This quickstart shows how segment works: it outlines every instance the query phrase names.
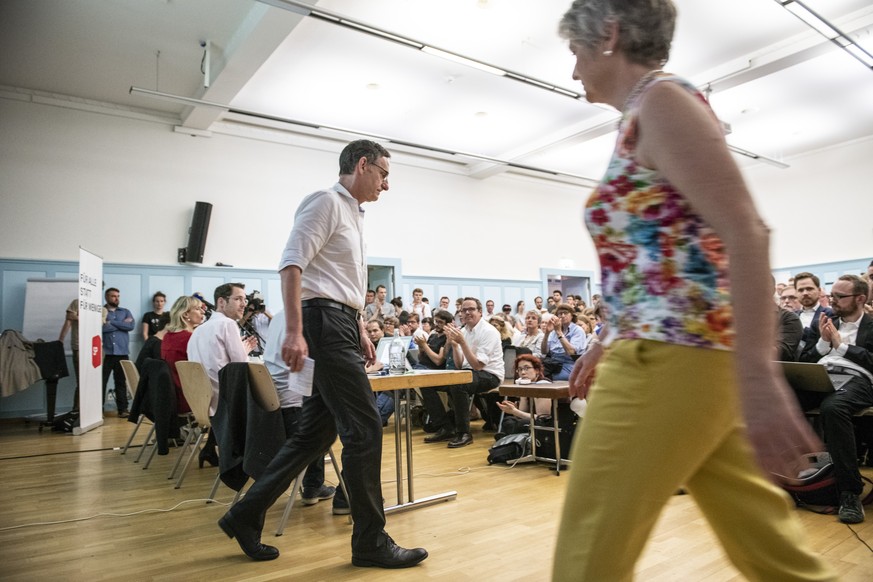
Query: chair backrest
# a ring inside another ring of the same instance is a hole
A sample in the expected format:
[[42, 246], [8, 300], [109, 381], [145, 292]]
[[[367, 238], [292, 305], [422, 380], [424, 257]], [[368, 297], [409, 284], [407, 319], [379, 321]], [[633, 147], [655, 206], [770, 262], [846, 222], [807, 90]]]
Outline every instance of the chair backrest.
[[503, 356], [504, 356], [505, 381], [514, 380], [515, 378], [515, 363], [517, 351], [513, 345], [508, 347], [504, 348]]
[[190, 407], [196, 421], [202, 428], [210, 426], [209, 408], [213, 393], [212, 385], [203, 366], [199, 362], [187, 361], [177, 361], [176, 366], [179, 376], [183, 393]]
[[119, 361], [121, 365], [125, 378], [126, 382], [131, 393], [131, 395], [135, 396], [140, 377], [139, 371], [137, 370], [133, 361], [127, 359]]
[[258, 404], [266, 411], [271, 412], [279, 409], [280, 405], [278, 394], [271, 375], [265, 365], [260, 362], [249, 362], [248, 365], [250, 384], [252, 389], [252, 394]]

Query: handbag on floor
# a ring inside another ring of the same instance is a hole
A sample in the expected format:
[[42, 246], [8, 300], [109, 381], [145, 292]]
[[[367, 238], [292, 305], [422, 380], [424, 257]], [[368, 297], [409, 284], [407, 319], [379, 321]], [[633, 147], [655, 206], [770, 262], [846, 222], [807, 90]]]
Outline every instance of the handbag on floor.
[[[831, 515], [838, 513], [840, 503], [839, 494], [834, 473], [834, 468], [829, 453], [808, 454], [811, 463], [811, 467], [804, 476], [799, 484], [783, 484], [782, 488], [786, 490], [795, 502], [796, 506], [817, 513]], [[862, 475], [864, 488], [860, 498], [863, 505], [873, 504], [873, 481]]]

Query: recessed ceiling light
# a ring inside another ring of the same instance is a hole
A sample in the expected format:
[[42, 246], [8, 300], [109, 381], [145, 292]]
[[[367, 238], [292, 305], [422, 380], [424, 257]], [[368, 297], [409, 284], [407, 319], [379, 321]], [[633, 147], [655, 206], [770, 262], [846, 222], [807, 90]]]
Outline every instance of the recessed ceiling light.
[[381, 86], [377, 83], [370, 83], [366, 85], [366, 88], [369, 90], [378, 90], [380, 87]]
[[479, 111], [474, 114], [475, 117], [480, 118], [484, 118], [488, 116], [488, 112], [484, 111]]

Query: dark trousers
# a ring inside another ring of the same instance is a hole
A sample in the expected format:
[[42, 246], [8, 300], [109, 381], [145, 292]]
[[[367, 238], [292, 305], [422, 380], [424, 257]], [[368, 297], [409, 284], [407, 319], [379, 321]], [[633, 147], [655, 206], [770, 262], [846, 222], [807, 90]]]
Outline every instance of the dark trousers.
[[[302, 480], [302, 487], [305, 489], [318, 489], [324, 484], [324, 452], [319, 457], [308, 466]], [[297, 407], [281, 408], [285, 430], [286, 439], [291, 438], [298, 430], [301, 408]]]
[[859, 377], [853, 377], [839, 390], [832, 393], [797, 392], [802, 409], [809, 410], [816, 407], [820, 408], [820, 418], [824, 441], [831, 456], [834, 466], [834, 474], [839, 490], [861, 494], [863, 486], [858, 466], [857, 445], [854, 432], [853, 415], [864, 408], [873, 406], [873, 390], [869, 381]]
[[113, 376], [115, 387], [115, 396], [117, 407], [119, 412], [128, 410], [127, 386], [123, 370], [120, 364], [122, 360], [128, 359], [128, 355], [105, 355], [102, 364], [103, 396], [103, 402], [105, 406], [107, 394], [106, 390], [110, 374]]
[[298, 431], [284, 443], [261, 477], [252, 486], [242, 500], [229, 510], [228, 515], [235, 522], [262, 530], [266, 512], [288, 488], [295, 477], [308, 465], [324, 454], [338, 435], [343, 445], [342, 457], [343, 473], [354, 523], [352, 538], [352, 551], [370, 551], [385, 544], [387, 536], [384, 532], [385, 521], [381, 483], [382, 427], [362, 358], [358, 323], [353, 317], [337, 309], [313, 306], [303, 308], [303, 328], [311, 359], [315, 360], [314, 378], [312, 395], [304, 400], [299, 419]]
[[[459, 433], [470, 433], [470, 395], [488, 391], [498, 386], [500, 382], [499, 377], [484, 371], [472, 370], [473, 379], [471, 383], [467, 384], [433, 388], [425, 388], [421, 389], [424, 405], [434, 426], [441, 428], [450, 428], [454, 425], [454, 430]], [[448, 392], [452, 405], [454, 417], [450, 417], [443, 405], [438, 393], [440, 391]]]

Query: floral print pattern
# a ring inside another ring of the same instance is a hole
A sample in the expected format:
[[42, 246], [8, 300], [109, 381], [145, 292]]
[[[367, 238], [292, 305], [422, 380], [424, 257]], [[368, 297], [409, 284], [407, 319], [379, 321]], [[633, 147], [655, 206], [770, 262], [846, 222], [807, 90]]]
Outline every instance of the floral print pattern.
[[708, 224], [694, 211], [683, 196], [656, 171], [641, 166], [635, 159], [640, 97], [657, 82], [675, 82], [705, 102], [704, 96], [685, 80], [666, 73], [658, 73], [628, 106], [620, 123], [617, 144], [605, 176], [588, 201], [585, 210], [585, 219], [600, 258], [602, 291], [611, 323], [618, 339], [648, 339], [676, 344], [726, 350], [733, 349], [734, 335], [728, 284], [728, 263], [724, 245]]

